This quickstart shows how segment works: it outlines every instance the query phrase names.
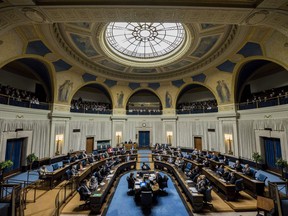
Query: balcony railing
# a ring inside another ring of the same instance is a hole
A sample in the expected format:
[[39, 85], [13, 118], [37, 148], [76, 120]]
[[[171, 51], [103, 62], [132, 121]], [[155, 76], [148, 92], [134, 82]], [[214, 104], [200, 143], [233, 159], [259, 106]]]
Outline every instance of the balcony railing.
[[77, 108], [72, 109], [71, 107], [70, 112], [77, 113], [93, 114], [112, 114], [112, 110], [111, 109], [101, 110], [95, 110], [87, 109], [87, 110], [82, 108], [80, 109], [75, 109]]
[[151, 111], [144, 110], [140, 111], [142, 110], [126, 110], [126, 114], [129, 115], [162, 115], [162, 110], [149, 110]]
[[216, 106], [215, 108], [207, 109], [193, 109], [189, 110], [177, 109], [176, 112], [178, 114], [194, 114], [207, 113], [211, 113], [218, 112], [218, 108]]
[[253, 102], [247, 102], [239, 103], [238, 106], [238, 110], [254, 109], [259, 108], [274, 106], [282, 105], [284, 104], [288, 104], [288, 96], [282, 95], [284, 96], [279, 96], [271, 98], [264, 100], [264, 99], [260, 101], [258, 100], [257, 100]]
[[39, 102], [39, 104], [32, 103], [28, 100], [23, 99], [19, 100], [18, 100], [13, 97], [8, 96], [6, 95], [0, 94], [0, 104], [10, 105], [14, 106], [30, 108], [37, 109], [48, 110], [50, 109], [50, 105], [49, 103]]

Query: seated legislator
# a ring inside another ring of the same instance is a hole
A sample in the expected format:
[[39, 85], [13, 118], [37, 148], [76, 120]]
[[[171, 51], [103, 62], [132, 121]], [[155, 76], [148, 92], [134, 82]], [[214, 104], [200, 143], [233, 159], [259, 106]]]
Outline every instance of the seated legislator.
[[223, 162], [225, 165], [229, 165], [229, 160], [225, 155], [223, 158]]
[[199, 176], [200, 172], [200, 168], [197, 166], [195, 166], [195, 168], [189, 171], [187, 176], [194, 182], [196, 182], [196, 181], [195, 177], [196, 178]]
[[170, 154], [170, 157], [169, 157], [167, 162], [171, 164], [175, 163], [174, 162], [174, 160], [172, 156]]
[[150, 170], [150, 168], [144, 161], [141, 167], [142, 170]]
[[140, 184], [140, 190], [143, 191], [151, 191], [152, 190], [151, 187], [150, 183], [148, 182], [148, 178], [149, 177], [145, 176], [144, 175], [143, 180]]
[[76, 176], [78, 174], [77, 165], [73, 165], [71, 169], [72, 176]]
[[209, 167], [210, 163], [210, 162], [207, 157], [206, 157], [204, 161], [202, 163], [205, 167]]
[[49, 172], [46, 166], [47, 165], [43, 165], [43, 167], [42, 165], [38, 172], [39, 173], [39, 177], [40, 179], [43, 178], [41, 179], [46, 178], [46, 174]]
[[91, 176], [89, 183], [89, 190], [93, 192], [94, 191], [96, 190], [98, 186], [98, 182], [96, 177], [95, 176]]
[[227, 181], [229, 181], [230, 177], [230, 173], [228, 168], [226, 167], [225, 166], [224, 171], [222, 175], [222, 178]]
[[223, 176], [224, 172], [224, 165], [221, 164], [219, 167], [217, 167], [216, 173], [220, 175], [221, 176]]
[[87, 199], [90, 197], [91, 193], [91, 192], [88, 187], [87, 184], [88, 180], [87, 182], [87, 179], [84, 179], [77, 191], [82, 195], [80, 196], [84, 196], [86, 200]]
[[215, 161], [219, 161], [219, 159], [217, 155], [213, 152], [212, 155], [211, 159]]
[[197, 180], [196, 188], [199, 193], [204, 194], [205, 194], [206, 190], [207, 190], [208, 186], [206, 179], [206, 176], [204, 175], [200, 175]]
[[242, 170], [243, 174], [248, 175], [246, 176], [251, 176], [252, 174], [249, 164], [245, 164], [244, 168]]
[[184, 165], [184, 160], [179, 157], [177, 157], [175, 161], [175, 165], [182, 170], [182, 169]]
[[162, 156], [158, 153], [156, 157], [155, 158], [156, 160], [161, 161], [162, 160]]
[[130, 161], [131, 159], [130, 153], [128, 153], [126, 157], [126, 162]]
[[159, 172], [156, 172], [155, 174], [155, 178], [156, 182], [160, 185], [163, 179], [163, 178]]
[[242, 167], [239, 160], [236, 160], [235, 164], [233, 166], [234, 169], [239, 172], [242, 172]]
[[230, 172], [230, 177], [228, 182], [231, 184], [235, 184], [235, 183], [237, 179], [234, 172]]

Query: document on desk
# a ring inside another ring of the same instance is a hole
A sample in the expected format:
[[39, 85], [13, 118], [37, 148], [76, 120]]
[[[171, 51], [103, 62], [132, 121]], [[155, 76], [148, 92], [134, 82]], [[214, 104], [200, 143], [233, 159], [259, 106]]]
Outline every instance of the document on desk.
[[189, 187], [189, 190], [193, 192], [194, 193], [198, 193], [197, 189], [195, 188], [197, 187]]
[[108, 178], [112, 178], [114, 174], [110, 174], [106, 177]]
[[103, 182], [100, 183], [101, 187], [102, 186], [106, 184]]
[[193, 181], [191, 180], [187, 180], [184, 182], [189, 183], [193, 183]]

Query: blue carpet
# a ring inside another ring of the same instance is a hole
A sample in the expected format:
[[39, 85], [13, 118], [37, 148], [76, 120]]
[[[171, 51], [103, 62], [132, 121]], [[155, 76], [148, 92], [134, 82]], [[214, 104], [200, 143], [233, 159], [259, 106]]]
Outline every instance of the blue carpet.
[[138, 154], [151, 154], [153, 152], [150, 150], [138, 150]]
[[145, 162], [149, 162], [149, 158], [139, 158], [140, 160], [138, 161], [142, 163]]
[[166, 196], [157, 196], [158, 203], [152, 206], [149, 213], [143, 211], [140, 206], [137, 206], [133, 196], [127, 195], [127, 184], [126, 177], [130, 174], [128, 173], [121, 177], [121, 178], [109, 207], [106, 216], [134, 216], [138, 215], [143, 216], [141, 215], [160, 216], [184, 216], [189, 215], [174, 185], [169, 176], [168, 184], [168, 188], [166, 188], [168, 195]]

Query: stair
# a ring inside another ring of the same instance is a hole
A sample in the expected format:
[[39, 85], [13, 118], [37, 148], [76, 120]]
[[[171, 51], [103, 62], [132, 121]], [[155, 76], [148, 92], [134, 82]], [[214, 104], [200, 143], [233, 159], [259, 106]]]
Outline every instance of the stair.
[[137, 162], [136, 167], [137, 170], [141, 170], [142, 163], [144, 162], [148, 164], [150, 166], [151, 170], [154, 170], [154, 163], [152, 159], [152, 154], [151, 150], [138, 150], [138, 158]]

